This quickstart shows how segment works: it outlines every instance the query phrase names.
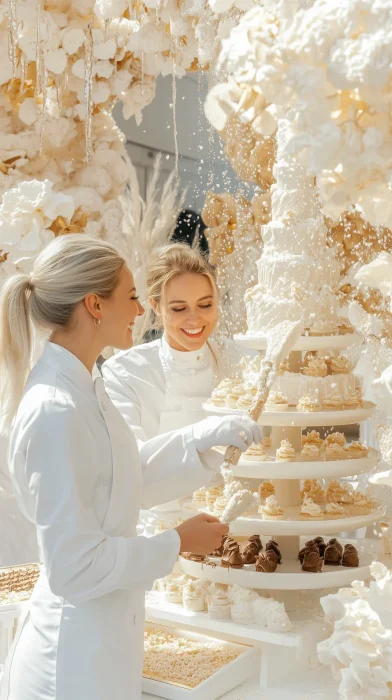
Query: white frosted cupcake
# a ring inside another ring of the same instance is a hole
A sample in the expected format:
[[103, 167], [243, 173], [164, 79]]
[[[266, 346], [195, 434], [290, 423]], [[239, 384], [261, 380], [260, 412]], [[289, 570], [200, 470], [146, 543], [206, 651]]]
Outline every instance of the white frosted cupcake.
[[373, 509], [374, 511], [375, 505], [374, 501], [366, 496], [366, 495], [359, 491], [355, 491], [353, 494], [353, 502], [350, 506], [350, 512], [354, 514], [366, 514], [371, 513]]
[[199, 489], [198, 489], [193, 493], [192, 500], [193, 504], [198, 507], [201, 507], [206, 505], [206, 489], [207, 488], [203, 487]]
[[312, 499], [305, 495], [303, 502], [301, 506], [300, 514], [300, 518], [308, 520], [318, 519], [319, 520], [324, 518], [324, 514], [320, 506], [313, 501]]
[[213, 509], [215, 503], [217, 499], [218, 498], [222, 495], [223, 491], [223, 487], [221, 486], [213, 486], [207, 489], [206, 490], [206, 502], [210, 509]]
[[230, 619], [231, 615], [231, 605], [227, 591], [223, 588], [213, 583], [208, 590], [207, 599], [208, 614], [211, 618], [218, 619]]
[[330, 393], [326, 395], [322, 402], [323, 409], [327, 411], [333, 411], [344, 410], [344, 402], [343, 398], [339, 392], [339, 391], [335, 389], [330, 392]]
[[201, 585], [199, 581], [194, 581], [196, 582], [191, 582], [185, 585], [183, 589], [183, 597], [182, 601], [185, 608], [194, 612], [201, 612], [205, 610], [205, 598], [206, 592]]
[[333, 374], [349, 374], [351, 370], [351, 365], [348, 359], [342, 356], [332, 357], [329, 360], [329, 371]]
[[267, 497], [264, 504], [260, 506], [260, 511], [262, 515], [264, 520], [280, 520], [284, 519], [284, 510], [280, 507], [276, 497], [273, 495]]
[[279, 392], [271, 392], [265, 405], [265, 411], [271, 412], [275, 412], [288, 411], [289, 405], [287, 398], [283, 396], [283, 394]]
[[270, 448], [271, 446], [271, 437], [269, 436], [264, 436], [262, 440], [262, 444], [264, 448]]
[[347, 514], [347, 510], [346, 509], [342, 504], [338, 503], [331, 502], [326, 504], [325, 510], [326, 516], [331, 519], [336, 518], [340, 518]]
[[314, 430], [312, 430], [303, 435], [302, 438], [302, 443], [303, 445], [308, 444], [313, 444], [319, 447], [323, 444], [323, 440], [320, 436], [319, 432]]
[[344, 456], [344, 451], [341, 445], [337, 443], [328, 443], [325, 448], [325, 456], [328, 461], [334, 461], [342, 459]]
[[253, 402], [253, 396], [250, 394], [245, 394], [239, 398], [237, 404], [237, 408], [245, 410], [249, 409]]
[[344, 447], [344, 456], [349, 459], [367, 458], [369, 451], [367, 446], [358, 441], [354, 441]]
[[255, 461], [257, 462], [264, 461], [268, 458], [261, 443], [256, 444], [252, 444], [246, 451], [243, 455], [244, 459], [251, 461]]
[[346, 439], [344, 434], [339, 432], [335, 432], [328, 434], [324, 441], [324, 447], [326, 448], [329, 444], [333, 443], [338, 444], [342, 447], [344, 447], [346, 443]]
[[320, 451], [318, 446], [310, 443], [306, 443], [303, 447], [301, 451], [301, 461], [318, 461], [320, 458]]
[[316, 412], [321, 410], [319, 399], [315, 396], [309, 394], [301, 397], [298, 402], [297, 407], [297, 411], [306, 412]]
[[284, 462], [293, 462], [296, 458], [296, 454], [294, 449], [291, 444], [288, 440], [285, 439], [281, 441], [281, 444], [276, 453], [276, 457], [277, 461]]
[[308, 362], [307, 366], [301, 370], [304, 375], [314, 377], [321, 377], [323, 378], [327, 376], [328, 370], [327, 365], [324, 358], [315, 357], [311, 357]]
[[275, 493], [275, 489], [273, 485], [269, 482], [267, 481], [262, 483], [259, 487], [259, 494], [260, 502], [264, 502], [269, 496], [273, 496]]
[[238, 404], [239, 397], [238, 394], [234, 393], [229, 393], [226, 398], [226, 404], [225, 402], [226, 407], [232, 408], [236, 409]]

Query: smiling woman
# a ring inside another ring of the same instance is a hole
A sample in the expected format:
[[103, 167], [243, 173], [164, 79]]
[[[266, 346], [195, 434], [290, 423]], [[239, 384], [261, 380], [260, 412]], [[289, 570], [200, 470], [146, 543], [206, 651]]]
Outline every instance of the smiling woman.
[[108, 393], [140, 439], [144, 440], [199, 421], [203, 419], [202, 403], [207, 399], [218, 382], [220, 363], [217, 349], [210, 340], [218, 319], [218, 296], [213, 269], [204, 256], [183, 244], [174, 244], [164, 247], [148, 271], [147, 282], [150, 303], [155, 318], [154, 327], [163, 331], [162, 338], [118, 354], [103, 364], [103, 374]]

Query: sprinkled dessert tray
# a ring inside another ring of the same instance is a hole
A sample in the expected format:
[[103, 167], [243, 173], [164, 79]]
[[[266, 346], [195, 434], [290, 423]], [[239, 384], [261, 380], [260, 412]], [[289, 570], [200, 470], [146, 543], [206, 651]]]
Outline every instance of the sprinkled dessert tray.
[[[375, 409], [375, 405], [372, 402], [364, 401], [362, 408], [337, 410], [333, 411], [325, 410], [314, 412], [305, 412], [294, 409], [285, 411], [263, 411], [260, 416], [258, 423], [265, 426], [300, 426], [304, 427], [327, 426], [340, 426], [358, 423], [371, 417]], [[246, 413], [245, 409], [232, 408], [215, 406], [211, 403], [205, 402], [202, 407], [205, 412], [214, 415], [243, 415]]]
[[[355, 568], [339, 566], [324, 566], [321, 573], [306, 572], [302, 571], [300, 562], [296, 559], [284, 558], [276, 571], [272, 573], [266, 573], [256, 572], [254, 565], [246, 565], [241, 569], [229, 569], [221, 566], [218, 558], [209, 558], [212, 565], [188, 560], [179, 556], [179, 562], [184, 573], [194, 577], [228, 585], [236, 584], [243, 587], [263, 590], [276, 591], [313, 590], [339, 587], [350, 585], [353, 580], [366, 580], [370, 575], [370, 565], [379, 555], [379, 548], [378, 541], [369, 539], [357, 540], [346, 540], [339, 538], [340, 543], [354, 543], [358, 551], [360, 559], [360, 566]], [[304, 544], [306, 536], [300, 546]]]
[[172, 700], [215, 700], [231, 690], [249, 678], [256, 673], [260, 662], [260, 653], [259, 649], [210, 637], [206, 635], [156, 624], [146, 624], [145, 629], [150, 631], [156, 629], [181, 638], [185, 638], [197, 642], [210, 642], [217, 643], [224, 649], [237, 652], [238, 656], [233, 660], [223, 666], [205, 680], [193, 687], [188, 686], [184, 679], [184, 683], [165, 681], [161, 679], [143, 676], [143, 692]]

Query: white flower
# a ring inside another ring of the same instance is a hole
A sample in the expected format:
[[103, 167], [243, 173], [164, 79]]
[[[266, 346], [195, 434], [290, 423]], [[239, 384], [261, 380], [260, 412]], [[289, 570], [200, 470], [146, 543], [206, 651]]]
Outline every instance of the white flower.
[[25, 98], [21, 105], [19, 109], [19, 117], [22, 122], [27, 125], [30, 126], [38, 119], [39, 113], [36, 102], [34, 98]]
[[85, 34], [82, 28], [74, 27], [76, 28], [72, 28], [66, 29], [62, 36], [62, 46], [64, 50], [68, 55], [72, 55], [76, 53], [83, 45], [85, 40]]
[[96, 0], [94, 10], [96, 14], [100, 17], [105, 20], [110, 20], [116, 18], [121, 17], [128, 8], [128, 2], [125, 0]]
[[51, 71], [56, 74], [60, 74], [63, 73], [67, 65], [67, 56], [64, 49], [59, 48], [59, 49], [46, 52], [45, 57], [45, 62], [47, 69]]

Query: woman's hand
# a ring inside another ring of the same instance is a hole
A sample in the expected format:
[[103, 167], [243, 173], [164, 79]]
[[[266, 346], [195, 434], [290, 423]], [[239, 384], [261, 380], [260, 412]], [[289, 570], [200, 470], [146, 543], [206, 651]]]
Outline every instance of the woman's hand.
[[197, 451], [203, 453], [215, 446], [228, 446], [232, 445], [238, 448], [243, 452], [253, 443], [259, 443], [261, 440], [261, 429], [259, 425], [248, 416], [228, 416], [221, 417], [212, 416], [198, 423], [193, 426], [193, 433]]
[[209, 554], [220, 546], [222, 538], [229, 530], [228, 525], [221, 523], [216, 517], [202, 513], [185, 521], [175, 528], [180, 536], [181, 542], [180, 552], [191, 552], [195, 554]]

